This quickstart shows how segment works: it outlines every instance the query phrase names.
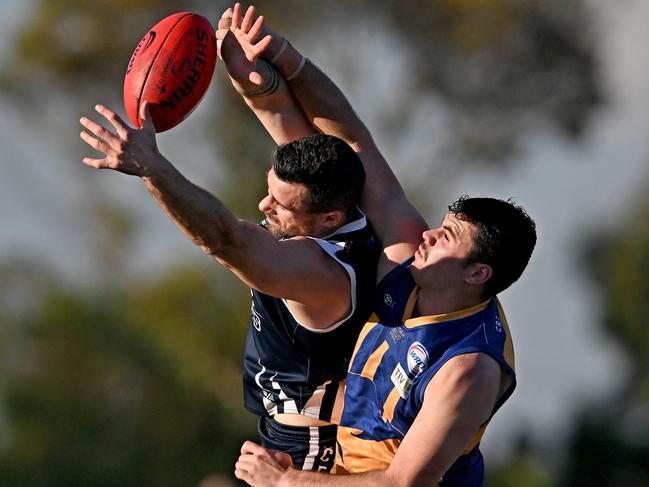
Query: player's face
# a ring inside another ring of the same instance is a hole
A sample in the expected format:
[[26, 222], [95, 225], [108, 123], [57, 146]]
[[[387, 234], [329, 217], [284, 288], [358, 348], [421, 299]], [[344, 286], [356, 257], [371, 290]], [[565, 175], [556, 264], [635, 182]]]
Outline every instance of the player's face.
[[423, 241], [417, 250], [411, 267], [413, 276], [418, 285], [422, 287], [429, 286], [459, 286], [472, 271], [468, 265], [470, 255], [474, 247], [475, 238], [479, 229], [473, 224], [460, 219], [452, 213], [448, 213], [445, 217], [441, 226], [437, 228], [427, 230], [422, 235]]
[[259, 210], [265, 214], [268, 227], [272, 234], [278, 238], [298, 236], [317, 236], [317, 227], [318, 215], [309, 212], [305, 204], [309, 191], [307, 187], [298, 183], [291, 183], [280, 180], [272, 169], [268, 173], [268, 194], [259, 202]]

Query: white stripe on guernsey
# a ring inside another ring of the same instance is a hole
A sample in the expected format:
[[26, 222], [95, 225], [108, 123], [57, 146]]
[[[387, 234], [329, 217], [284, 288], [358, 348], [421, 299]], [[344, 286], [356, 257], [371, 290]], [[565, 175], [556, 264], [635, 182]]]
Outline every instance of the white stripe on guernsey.
[[317, 387], [305, 405], [301, 413], [303, 416], [319, 419], [322, 402], [324, 396], [326, 391], [326, 386], [332, 382], [328, 381], [323, 384]]
[[309, 470], [313, 470], [313, 466], [316, 458], [319, 451], [319, 427], [309, 427], [309, 452], [305, 458], [302, 470], [306, 471]]
[[339, 228], [331, 234], [321, 238], [328, 239], [338, 234], [346, 233], [361, 230], [367, 226], [367, 220], [366, 216], [361, 209], [357, 206], [356, 208], [359, 213], [361, 217], [353, 221], [346, 224]]
[[260, 372], [255, 375], [255, 381], [258, 386], [262, 391], [262, 399], [264, 407], [271, 417], [277, 413], [277, 405], [273, 402], [268, 399], [265, 394], [264, 395], [265, 390], [261, 384], [260, 379], [262, 375], [266, 370], [265, 366], [262, 365], [260, 359], [258, 359], [258, 363], [261, 368]]

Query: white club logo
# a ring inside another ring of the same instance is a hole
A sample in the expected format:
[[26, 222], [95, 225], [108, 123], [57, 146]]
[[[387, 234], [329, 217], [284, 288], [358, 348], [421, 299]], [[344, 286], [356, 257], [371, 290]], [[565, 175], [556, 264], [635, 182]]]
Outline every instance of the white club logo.
[[385, 294], [384, 297], [384, 301], [386, 305], [391, 306], [393, 302], [392, 296], [389, 294]]
[[408, 368], [410, 372], [416, 375], [422, 372], [426, 368], [429, 357], [426, 348], [419, 342], [415, 342], [411, 344], [408, 350], [407, 357]]

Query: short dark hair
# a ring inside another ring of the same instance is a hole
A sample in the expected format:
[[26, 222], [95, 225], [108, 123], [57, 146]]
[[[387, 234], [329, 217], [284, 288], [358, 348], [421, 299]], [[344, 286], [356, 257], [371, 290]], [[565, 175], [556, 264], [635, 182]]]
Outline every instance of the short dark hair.
[[314, 134], [277, 147], [273, 155], [273, 170], [280, 180], [291, 183], [299, 183], [305, 185], [309, 191], [308, 200], [304, 202], [311, 213], [318, 213], [335, 210], [342, 210], [346, 216], [351, 216], [360, 202], [365, 180], [365, 173], [361, 160], [352, 148], [345, 142], [337, 137], [321, 134]]
[[475, 247], [469, 258], [469, 262], [480, 262], [490, 265], [493, 271], [493, 275], [487, 282], [483, 293], [485, 297], [492, 297], [507, 288], [520, 277], [528, 263], [536, 243], [536, 226], [534, 221], [521, 206], [516, 205], [511, 199], [503, 200], [492, 198], [470, 198], [466, 196], [462, 196], [448, 207], [449, 211], [462, 220], [474, 224], [478, 229], [478, 233], [475, 238]]

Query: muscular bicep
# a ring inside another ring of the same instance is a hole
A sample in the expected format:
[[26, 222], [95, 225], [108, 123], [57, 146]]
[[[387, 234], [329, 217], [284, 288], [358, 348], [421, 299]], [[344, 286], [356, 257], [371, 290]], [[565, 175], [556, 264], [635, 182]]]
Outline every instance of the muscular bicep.
[[399, 448], [393, 462], [389, 468], [398, 478], [404, 479], [404, 485], [429, 485], [438, 480], [463, 452], [482, 426], [489, 418], [499, 394], [502, 373], [499, 364], [489, 356], [479, 353], [456, 356], [447, 362], [430, 381], [425, 391], [423, 404], [421, 409]]
[[297, 237], [285, 240], [278, 240], [265, 230], [249, 222], [241, 221], [241, 228], [244, 235], [238, 239], [237, 245], [232, 245], [232, 252], [214, 257], [249, 286], [271, 296], [285, 299], [296, 318], [306, 326], [317, 328], [327, 328], [350, 311], [352, 284], [349, 273], [342, 264], [324, 251], [317, 242], [307, 237]]

